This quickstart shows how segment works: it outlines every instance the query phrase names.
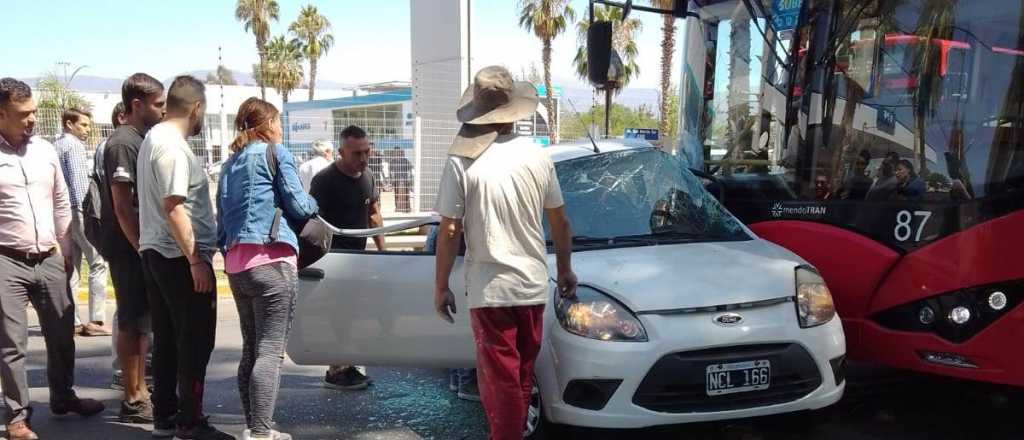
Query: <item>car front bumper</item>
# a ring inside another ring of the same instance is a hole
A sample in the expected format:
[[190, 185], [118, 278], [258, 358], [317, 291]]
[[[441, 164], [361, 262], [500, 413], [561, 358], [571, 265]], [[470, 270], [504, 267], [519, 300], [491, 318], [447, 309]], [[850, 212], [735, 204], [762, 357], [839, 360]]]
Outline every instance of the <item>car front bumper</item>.
[[[743, 311], [744, 322], [734, 327], [721, 327], [712, 320], [719, 313], [698, 313], [675, 315], [640, 315], [650, 342], [607, 342], [583, 338], [564, 331], [556, 321], [548, 320], [547, 337], [548, 341], [538, 360], [537, 374], [546, 416], [555, 423], [602, 428], [633, 428], [760, 416], [820, 408], [836, 403], [842, 396], [846, 385], [842, 371], [846, 347], [841, 323], [838, 317], [821, 326], [805, 329], [797, 326], [793, 302]], [[772, 382], [776, 389], [711, 397], [704, 395], [704, 366], [711, 364], [757, 360], [767, 357], [773, 359]], [[667, 400], [688, 404], [652, 404], [651, 396], [684, 389], [683, 395], [667, 396]], [[580, 398], [580, 383], [588, 384], [592, 396], [604, 389], [611, 397], [592, 399]], [[803, 371], [803, 388], [786, 388], [797, 370]], [[674, 370], [679, 370], [679, 383], [673, 385], [671, 375]]]

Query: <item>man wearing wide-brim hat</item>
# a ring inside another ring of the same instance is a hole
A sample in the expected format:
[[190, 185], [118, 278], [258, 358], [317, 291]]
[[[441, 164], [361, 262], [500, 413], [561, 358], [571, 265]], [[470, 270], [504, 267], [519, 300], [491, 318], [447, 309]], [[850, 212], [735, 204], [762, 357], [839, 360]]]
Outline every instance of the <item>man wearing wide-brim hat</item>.
[[514, 133], [515, 121], [533, 116], [539, 100], [534, 86], [527, 82], [515, 82], [505, 67], [491, 66], [479, 71], [458, 104], [457, 117], [463, 124], [452, 146], [442, 175], [436, 211], [442, 216], [437, 245], [437, 265], [435, 285], [435, 306], [442, 319], [453, 322], [455, 296], [449, 288], [449, 280], [461, 237], [466, 239], [466, 292], [477, 349], [478, 385], [493, 439], [521, 439], [533, 382], [533, 366], [541, 344], [543, 314], [549, 280], [542, 217], [547, 215], [557, 256], [557, 278], [559, 294], [566, 298], [575, 295], [577, 281], [571, 267], [571, 231], [553, 161], [540, 145]]

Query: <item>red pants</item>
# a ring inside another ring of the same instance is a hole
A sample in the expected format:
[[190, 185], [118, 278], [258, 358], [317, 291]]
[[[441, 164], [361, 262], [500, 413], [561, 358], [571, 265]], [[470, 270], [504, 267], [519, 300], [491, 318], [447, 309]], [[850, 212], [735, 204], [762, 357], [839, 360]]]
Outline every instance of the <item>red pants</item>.
[[492, 440], [522, 440], [533, 383], [534, 364], [541, 346], [544, 305], [492, 308], [476, 308], [471, 310], [471, 321], [476, 341], [478, 382], [482, 403], [489, 423]]

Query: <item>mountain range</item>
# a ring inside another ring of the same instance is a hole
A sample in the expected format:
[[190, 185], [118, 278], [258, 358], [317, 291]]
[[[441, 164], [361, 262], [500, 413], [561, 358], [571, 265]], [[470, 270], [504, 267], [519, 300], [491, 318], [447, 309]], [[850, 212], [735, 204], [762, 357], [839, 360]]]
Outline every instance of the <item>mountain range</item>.
[[[119, 91], [124, 78], [117, 78], [103, 77], [83, 74], [75, 76], [71, 84], [72, 88], [80, 92], [93, 93], [103, 93]], [[231, 69], [232, 75], [238, 84], [244, 86], [257, 86], [254, 79], [249, 73]], [[317, 87], [324, 89], [345, 89], [352, 88], [352, 84], [343, 83], [317, 78]], [[205, 81], [208, 74], [215, 73], [216, 69], [206, 69], [182, 72]], [[18, 78], [34, 87], [42, 77]], [[161, 80], [165, 84], [171, 84], [173, 77]]]
[[[564, 111], [573, 112], [585, 112], [595, 105], [603, 105], [603, 95], [595, 96], [592, 89], [581, 86], [577, 80], [568, 81], [556, 78], [554, 83], [571, 84], [562, 88], [563, 95], [562, 99]], [[119, 92], [123, 79], [86, 75], [77, 75], [71, 85], [76, 91], [91, 93], [114, 93]], [[657, 114], [658, 90], [649, 88], [627, 88], [614, 97], [614, 102], [633, 108], [639, 108], [642, 104]], [[317, 89], [349, 89], [356, 85], [317, 78]], [[239, 85], [255, 86], [256, 84], [251, 74], [242, 71], [232, 70], [233, 77]], [[206, 79], [209, 73], [215, 72], [214, 69], [188, 71], [186, 73], [202, 80]], [[34, 87], [40, 78], [36, 77], [20, 79]], [[162, 81], [168, 85], [174, 78], [167, 78]]]

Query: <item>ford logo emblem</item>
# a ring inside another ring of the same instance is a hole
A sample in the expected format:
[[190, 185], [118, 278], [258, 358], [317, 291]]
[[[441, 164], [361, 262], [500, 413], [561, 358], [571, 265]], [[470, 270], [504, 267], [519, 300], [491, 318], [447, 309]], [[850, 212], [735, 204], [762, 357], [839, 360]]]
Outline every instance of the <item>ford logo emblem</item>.
[[713, 319], [716, 324], [723, 326], [734, 326], [742, 323], [743, 319], [742, 315], [735, 313], [725, 313], [717, 316]]

